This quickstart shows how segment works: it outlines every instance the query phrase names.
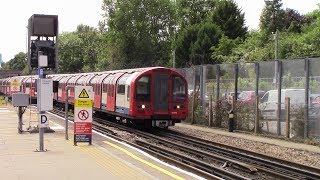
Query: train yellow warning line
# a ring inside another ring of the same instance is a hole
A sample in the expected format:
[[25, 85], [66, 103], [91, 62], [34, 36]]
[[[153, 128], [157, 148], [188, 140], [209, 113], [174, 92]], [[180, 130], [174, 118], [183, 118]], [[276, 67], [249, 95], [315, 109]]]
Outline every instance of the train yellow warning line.
[[164, 173], [165, 174], [166, 174], [176, 179], [182, 180], [185, 179], [181, 177], [172, 173], [171, 172], [164, 169], [156, 165], [152, 164], [152, 163], [140, 158], [132, 153], [112, 143], [107, 141], [102, 141], [105, 143], [125, 153], [129, 156], [147, 165]]

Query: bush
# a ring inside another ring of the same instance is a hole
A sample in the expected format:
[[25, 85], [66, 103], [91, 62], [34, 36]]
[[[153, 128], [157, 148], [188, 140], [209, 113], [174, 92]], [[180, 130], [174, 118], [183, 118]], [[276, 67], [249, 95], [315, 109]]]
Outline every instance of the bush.
[[291, 128], [293, 136], [299, 138], [303, 138], [304, 136], [304, 128], [305, 124], [304, 117], [304, 108], [302, 107], [296, 107], [291, 109], [291, 120], [292, 128]]

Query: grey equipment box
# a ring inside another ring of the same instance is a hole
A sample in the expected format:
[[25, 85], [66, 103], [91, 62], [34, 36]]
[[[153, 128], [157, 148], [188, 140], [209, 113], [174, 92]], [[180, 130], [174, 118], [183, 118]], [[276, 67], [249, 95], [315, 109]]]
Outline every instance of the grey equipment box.
[[23, 93], [13, 93], [12, 96], [12, 105], [15, 107], [24, 106], [28, 106], [29, 104], [29, 94]]

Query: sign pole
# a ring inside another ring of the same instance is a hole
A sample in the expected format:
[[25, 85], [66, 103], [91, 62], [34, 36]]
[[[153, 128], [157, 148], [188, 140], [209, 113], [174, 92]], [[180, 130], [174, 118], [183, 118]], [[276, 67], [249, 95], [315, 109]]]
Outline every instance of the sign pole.
[[70, 87], [71, 86], [66, 86], [66, 94], [65, 109], [65, 139], [67, 140], [69, 139], [68, 134], [68, 111], [69, 113], [68, 104], [69, 94], [68, 94]]
[[[43, 128], [39, 126], [38, 129], [39, 127], [39, 150], [40, 152], [44, 152], [44, 128]], [[38, 67], [38, 74], [39, 80], [38, 82], [40, 82], [40, 80], [44, 78], [43, 75], [43, 69], [42, 67]], [[40, 116], [40, 120], [42, 121], [42, 117], [41, 116], [46, 112], [42, 111], [40, 111], [39, 112], [38, 116]], [[41, 93], [39, 93], [39, 90], [37, 94], [39, 101], [37, 102], [41, 102]], [[37, 103], [37, 107], [39, 111], [40, 110], [41, 109], [40, 104], [41, 103]], [[38, 83], [38, 86], [40, 86], [38, 89], [42, 88], [41, 87], [41, 83]]]

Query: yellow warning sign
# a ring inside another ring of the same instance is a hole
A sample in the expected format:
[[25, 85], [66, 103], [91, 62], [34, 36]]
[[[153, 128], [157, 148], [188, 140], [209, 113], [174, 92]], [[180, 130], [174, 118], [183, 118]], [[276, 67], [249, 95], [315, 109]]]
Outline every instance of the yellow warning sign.
[[11, 83], [10, 85], [13, 86], [20, 86], [20, 83], [16, 80], [18, 79], [14, 79]]
[[81, 98], [89, 98], [89, 96], [86, 90], [84, 88], [79, 95], [78, 97]]
[[7, 105], [7, 102], [5, 97], [4, 96], [0, 96], [0, 105]]
[[82, 100], [76, 99], [74, 105], [77, 109], [77, 107], [86, 108], [92, 108], [93, 104], [92, 100]]

